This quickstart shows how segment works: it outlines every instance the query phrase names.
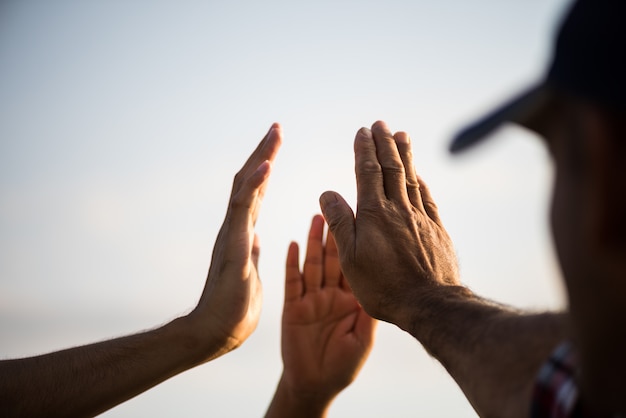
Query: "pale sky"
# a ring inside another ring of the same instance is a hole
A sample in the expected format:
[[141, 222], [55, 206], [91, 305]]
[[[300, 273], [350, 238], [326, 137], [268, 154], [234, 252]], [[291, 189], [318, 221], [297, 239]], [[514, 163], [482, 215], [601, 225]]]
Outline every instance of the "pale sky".
[[[565, 306], [547, 220], [551, 175], [550, 159], [540, 140], [519, 128], [506, 128], [488, 143], [457, 158], [446, 153], [449, 139], [457, 129], [542, 76], [549, 59], [553, 34], [567, 0], [264, 1], [6, 1], [0, 4], [0, 357], [9, 358], [37, 354], [153, 328], [193, 308], [202, 289], [214, 240], [224, 215], [233, 176], [273, 122], [281, 122], [285, 135], [257, 226], [262, 246], [260, 271], [264, 289], [264, 310], [256, 333], [237, 351], [180, 376], [104, 414], [111, 417], [260, 417], [265, 413], [282, 368], [279, 343], [285, 254], [291, 239], [304, 244], [311, 217], [319, 212], [318, 197], [326, 189], [336, 190], [355, 203], [353, 140], [357, 130], [380, 119], [412, 136], [416, 168], [429, 185], [458, 252], [463, 282], [482, 296], [526, 309], [557, 309]], [[390, 324], [380, 324], [374, 352], [356, 382], [339, 396], [330, 417], [472, 417], [476, 415], [452, 380], [412, 337]]]

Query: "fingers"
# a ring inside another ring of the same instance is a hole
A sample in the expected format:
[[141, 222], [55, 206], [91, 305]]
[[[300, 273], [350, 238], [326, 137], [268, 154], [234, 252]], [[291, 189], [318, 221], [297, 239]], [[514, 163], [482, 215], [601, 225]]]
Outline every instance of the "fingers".
[[394, 138], [386, 124], [382, 121], [378, 121], [372, 125], [371, 131], [375, 143], [376, 153], [382, 172], [385, 196], [389, 199], [398, 202], [407, 202], [407, 186], [404, 165], [398, 150], [397, 140], [408, 140], [407, 136], [398, 135], [398, 139]]
[[[236, 174], [231, 195], [227, 216], [227, 220], [231, 225], [232, 231], [236, 234], [249, 232], [250, 226], [255, 224], [263, 195], [270, 175], [272, 162], [275, 158], [282, 141], [282, 132], [279, 124], [275, 123], [250, 156], [240, 171]], [[234, 240], [241, 240], [241, 236], [235, 235]]]
[[378, 161], [376, 146], [371, 131], [365, 128], [361, 128], [357, 133], [354, 144], [355, 160], [355, 165], [357, 188], [358, 204], [361, 205], [370, 202], [379, 202], [385, 198], [383, 175], [381, 167]]
[[323, 285], [324, 261], [323, 233], [324, 229], [324, 219], [320, 216], [315, 216], [312, 221], [309, 233], [306, 253], [303, 271], [305, 293], [313, 293], [319, 291]]
[[[225, 261], [235, 262], [234, 266], [241, 269], [241, 274], [247, 276], [253, 266], [257, 264], [259, 251], [258, 242], [254, 236], [253, 230], [258, 214], [261, 199], [270, 175], [272, 163], [278, 151], [282, 138], [279, 124], [273, 124], [271, 129], [248, 159], [235, 178], [225, 221], [217, 240], [223, 241], [224, 250], [223, 255]], [[226, 235], [221, 233], [227, 231]]]
[[334, 192], [328, 191], [322, 194], [319, 199], [321, 210], [336, 244], [337, 250], [341, 258], [343, 254], [353, 254], [355, 246], [356, 238], [355, 220], [354, 213], [345, 200], [338, 194]]
[[443, 226], [440, 219], [437, 206], [434, 201], [431, 195], [430, 191], [428, 187], [421, 177], [417, 176], [421, 197], [423, 202], [423, 206], [426, 213], [434, 222], [440, 226]]
[[415, 208], [424, 213], [436, 223], [441, 225], [437, 207], [431, 195], [428, 187], [421, 177], [417, 176], [414, 166], [409, 135], [404, 132], [397, 132], [394, 136], [397, 146], [404, 168], [406, 175], [406, 188], [409, 199], [411, 203]]
[[406, 177], [406, 188], [408, 197], [412, 205], [419, 210], [423, 210], [422, 198], [420, 192], [419, 184], [417, 178], [416, 172], [414, 166], [410, 138], [408, 134], [404, 132], [396, 132], [394, 136], [399, 154], [403, 164]]
[[298, 265], [298, 247], [296, 243], [291, 244], [288, 251], [286, 267], [285, 301], [293, 301], [307, 293], [314, 293], [327, 286], [339, 287], [342, 277], [336, 245], [332, 235], [328, 232], [326, 245], [323, 240], [325, 221], [322, 215], [315, 215], [312, 220], [308, 240], [303, 272], [300, 273]]
[[441, 224], [437, 208], [428, 188], [421, 178], [417, 175], [414, 166], [410, 138], [405, 132], [398, 132], [392, 135], [386, 124], [380, 120], [372, 125], [371, 132], [364, 127], [358, 132], [355, 141], [355, 150], [358, 202], [359, 206], [377, 202], [388, 199], [401, 204], [408, 203], [416, 209], [430, 217], [434, 222]]
[[289, 246], [286, 263], [285, 290], [284, 298], [285, 302], [289, 302], [297, 300], [302, 296], [304, 289], [302, 278], [299, 267], [299, 248], [297, 243], [293, 242]]
[[[251, 178], [255, 176], [258, 170], [265, 162], [272, 163], [276, 156], [282, 142], [282, 129], [278, 123], [274, 123], [268, 132], [250, 156], [244, 165], [235, 177], [231, 197], [231, 199], [241, 192]], [[261, 201], [264, 195], [267, 184], [264, 180], [262, 183], [255, 185], [256, 192], [250, 206], [252, 222], [256, 222]]]
[[[282, 143], [282, 128], [278, 123], [274, 123], [266, 136], [266, 142], [262, 150], [262, 156], [261, 158], [267, 161], [273, 162]], [[258, 216], [258, 212], [260, 208], [260, 203], [265, 195], [267, 184], [266, 182], [261, 185], [257, 198], [257, 204], [254, 209], [253, 216], [253, 220], [255, 223]]]
[[333, 237], [332, 233], [328, 232], [326, 236], [326, 240], [324, 258], [324, 287], [341, 287], [342, 275], [336, 243]]
[[[277, 153], [282, 141], [282, 128], [278, 123], [274, 123], [247, 160], [241, 170], [237, 173], [237, 177], [246, 178], [264, 161], [273, 161]], [[236, 182], [235, 186], [241, 186]], [[237, 189], [232, 191], [237, 192]]]
[[271, 169], [271, 163], [268, 161], [263, 161], [249, 177], [242, 181], [238, 191], [232, 195], [229, 205], [227, 219], [234, 233], [247, 232], [252, 224], [254, 225], [253, 213], [260, 188], [268, 180]]

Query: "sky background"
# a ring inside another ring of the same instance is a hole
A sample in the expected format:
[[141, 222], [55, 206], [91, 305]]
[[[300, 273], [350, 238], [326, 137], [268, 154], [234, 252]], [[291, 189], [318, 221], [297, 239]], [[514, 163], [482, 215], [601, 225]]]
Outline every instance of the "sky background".
[[[176, 377], [103, 415], [111, 417], [262, 417], [281, 374], [280, 325], [285, 252], [291, 239], [304, 244], [312, 216], [319, 212], [318, 197], [324, 190], [337, 190], [353, 205], [356, 199], [352, 145], [356, 130], [379, 119], [411, 135], [417, 171], [429, 185], [457, 249], [463, 282], [483, 297], [531, 310], [558, 309], [565, 306], [547, 220], [552, 172], [549, 156], [538, 138], [517, 127], [504, 128], [494, 140], [456, 158], [447, 153], [448, 140], [457, 129], [541, 77], [549, 60], [554, 32], [567, 3], [563, 0], [432, 0], [203, 1], [0, 1], [0, 359], [27, 356], [124, 335], [157, 326], [193, 309], [202, 290], [213, 244], [224, 215], [233, 177], [273, 121], [282, 123], [285, 141], [277, 159], [257, 226], [262, 246], [260, 273], [264, 288], [264, 307], [258, 329], [239, 350]], [[449, 376], [412, 337], [391, 324], [380, 324], [375, 348], [356, 382], [339, 396], [329, 417], [476, 417], [474, 412]]]

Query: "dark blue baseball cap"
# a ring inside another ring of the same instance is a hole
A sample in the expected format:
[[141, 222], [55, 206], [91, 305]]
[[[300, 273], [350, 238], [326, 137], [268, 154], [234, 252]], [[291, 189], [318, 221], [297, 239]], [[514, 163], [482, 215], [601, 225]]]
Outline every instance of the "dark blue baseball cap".
[[450, 151], [454, 153], [461, 151], [487, 137], [504, 123], [511, 122], [531, 128], [534, 121], [547, 111], [555, 95], [562, 92], [597, 102], [616, 109], [626, 109], [626, 0], [578, 0], [573, 3], [561, 24], [555, 44], [552, 62], [544, 79], [517, 96], [493, 112], [459, 132], [451, 142]]

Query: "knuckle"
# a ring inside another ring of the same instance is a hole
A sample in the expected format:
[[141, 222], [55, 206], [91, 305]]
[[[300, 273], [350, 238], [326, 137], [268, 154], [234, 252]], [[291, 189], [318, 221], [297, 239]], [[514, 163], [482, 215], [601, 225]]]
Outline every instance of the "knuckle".
[[246, 194], [241, 191], [239, 191], [233, 195], [230, 201], [230, 208], [235, 210], [238, 209], [249, 209], [251, 206], [248, 199], [247, 198]]
[[392, 208], [393, 204], [385, 200], [377, 200], [375, 201], [368, 202], [357, 207], [357, 218], [364, 218], [362, 217], [370, 218], [375, 221], [381, 221], [387, 218], [387, 214]]
[[405, 177], [405, 171], [403, 167], [404, 166], [391, 165], [387, 165], [389, 166], [384, 166], [383, 165], [382, 170], [385, 176], [400, 177]]
[[345, 216], [329, 216], [325, 219], [331, 231], [335, 231], [340, 230], [347, 225], [348, 221]]
[[233, 181], [233, 185], [235, 186], [239, 185], [244, 181], [245, 177], [245, 176], [242, 169], [236, 173], [236, 174]]
[[361, 161], [359, 165], [358, 163], [357, 170], [357, 171], [363, 174], [379, 174], [381, 171], [381, 165], [376, 161], [371, 160], [367, 160], [365, 161]]
[[413, 179], [407, 179], [406, 186], [408, 188], [406, 189], [419, 191], [420, 190], [420, 186], [419, 182], [418, 182]]
[[323, 259], [321, 256], [315, 255], [308, 255], [305, 260], [306, 263], [308, 264], [319, 265], [323, 264]]
[[432, 201], [430, 200], [428, 200], [424, 202], [424, 206], [428, 213], [436, 213], [438, 209], [436, 204]]
[[404, 172], [404, 165], [401, 160], [402, 159], [396, 158], [388, 158], [381, 162], [382, 168], [384, 170], [386, 170], [395, 171], [395, 170]]

